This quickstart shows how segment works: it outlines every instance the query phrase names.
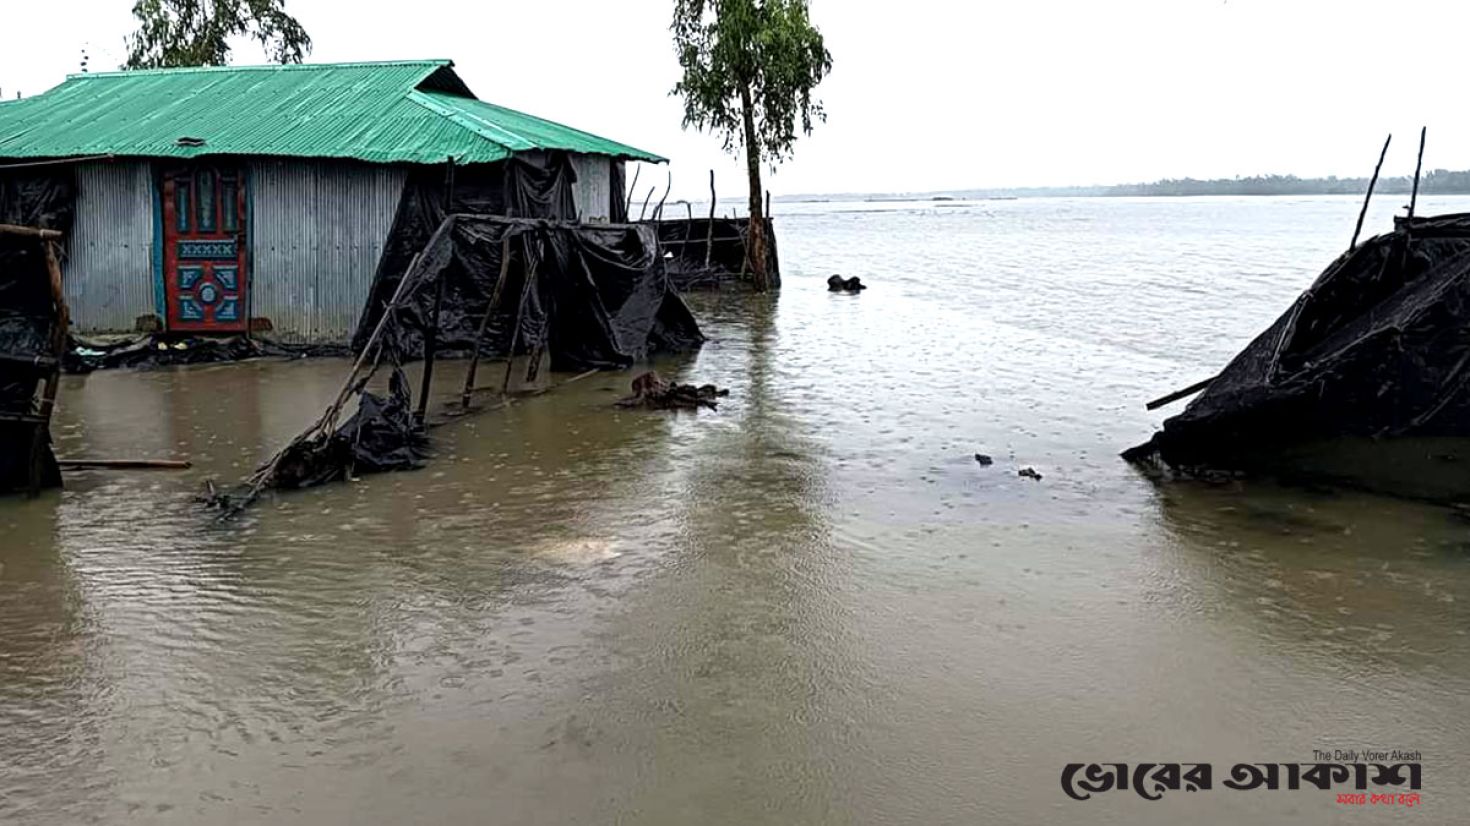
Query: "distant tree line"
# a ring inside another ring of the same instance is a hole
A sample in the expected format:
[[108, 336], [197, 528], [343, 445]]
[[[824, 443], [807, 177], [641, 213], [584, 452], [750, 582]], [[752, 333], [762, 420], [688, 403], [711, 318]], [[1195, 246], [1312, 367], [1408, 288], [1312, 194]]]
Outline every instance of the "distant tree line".
[[[1363, 194], [1368, 186], [1369, 178], [1302, 178], [1292, 175], [1261, 175], [1257, 176], [1202, 180], [1190, 178], [1168, 179], [1146, 184], [1130, 184], [1102, 187], [1098, 193], [1107, 196], [1189, 196], [1212, 195], [1280, 195]], [[1419, 192], [1433, 194], [1470, 194], [1470, 170], [1455, 171], [1438, 169], [1423, 174]], [[1409, 193], [1412, 187], [1412, 176], [1380, 177], [1375, 192], [1388, 194]]]

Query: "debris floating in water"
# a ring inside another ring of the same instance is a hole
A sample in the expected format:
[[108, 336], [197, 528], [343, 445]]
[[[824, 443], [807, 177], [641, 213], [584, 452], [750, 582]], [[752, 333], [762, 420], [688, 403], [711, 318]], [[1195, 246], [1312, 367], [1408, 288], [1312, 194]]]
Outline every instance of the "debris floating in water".
[[975, 453], [974, 458], [977, 463], [982, 466], [989, 466], [993, 464], [993, 458], [987, 454]]
[[718, 408], [717, 398], [729, 396], [729, 389], [721, 389], [712, 384], [698, 385], [665, 382], [654, 370], [638, 375], [632, 382], [632, 395], [616, 401], [616, 406], [625, 408], [640, 407], [651, 409], [697, 409], [701, 407]]
[[868, 288], [862, 283], [858, 277], [844, 278], [839, 275], [835, 274], [828, 278], [828, 289], [832, 292], [857, 292]]
[[1023, 468], [1018, 471], [1018, 476], [1031, 479], [1036, 481], [1040, 481], [1044, 478], [1040, 473], [1033, 468], [1028, 466]]

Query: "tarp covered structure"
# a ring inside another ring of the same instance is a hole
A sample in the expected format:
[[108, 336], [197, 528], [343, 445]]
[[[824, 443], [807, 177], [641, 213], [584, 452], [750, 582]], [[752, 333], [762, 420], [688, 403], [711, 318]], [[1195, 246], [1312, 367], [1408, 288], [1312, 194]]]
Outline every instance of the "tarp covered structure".
[[1250, 343], [1188, 406], [1148, 442], [1123, 454], [1131, 460], [1159, 459], [1177, 469], [1250, 469], [1270, 463], [1282, 447], [1354, 437], [1470, 437], [1470, 213], [1396, 221], [1395, 231], [1372, 238], [1333, 262], [1276, 322]]
[[[549, 354], [552, 370], [580, 371], [626, 367], [654, 352], [691, 350], [705, 341], [690, 311], [668, 282], [654, 229], [645, 225], [583, 224], [540, 219], [474, 215], [449, 215], [404, 269], [395, 273], [383, 266], [356, 338], [360, 352], [340, 394], [323, 415], [247, 480], [242, 491], [213, 495], [209, 500], [230, 515], [247, 506], [264, 489], [305, 487], [345, 478], [354, 473], [417, 468], [427, 449], [420, 412], [427, 412], [423, 388], [415, 411], [399, 366], [406, 359], [450, 353], [508, 356], [524, 353]], [[388, 396], [382, 398], [365, 390], [374, 372], [383, 362], [395, 367]], [[337, 420], [354, 394], [359, 398], [357, 414], [339, 428]]]
[[[0, 491], [26, 489], [37, 483], [48, 488], [60, 485], [60, 479], [38, 398], [39, 383], [57, 370], [57, 329], [61, 316], [54, 300], [43, 241], [33, 236], [0, 232]], [[0, 171], [0, 224], [65, 232], [71, 228], [73, 194], [70, 174], [32, 170]], [[41, 471], [38, 479], [32, 480], [33, 468]]]
[[[626, 367], [654, 352], [683, 351], [699, 347], [704, 339], [690, 311], [670, 284], [652, 227], [644, 225], [585, 224], [483, 215], [452, 215], [445, 219], [419, 253], [416, 266], [398, 269], [385, 260], [353, 341], [359, 350], [368, 339], [392, 296], [400, 295], [394, 323], [382, 334], [386, 350], [402, 360], [423, 356], [426, 330], [434, 328], [438, 354], [469, 354], [477, 347], [489, 358], [514, 353], [543, 350], [550, 354], [552, 369], [567, 371]], [[484, 315], [504, 269], [500, 300], [486, 323]], [[400, 292], [400, 280], [406, 272], [411, 280]], [[504, 251], [511, 254], [510, 266], [502, 267]]]

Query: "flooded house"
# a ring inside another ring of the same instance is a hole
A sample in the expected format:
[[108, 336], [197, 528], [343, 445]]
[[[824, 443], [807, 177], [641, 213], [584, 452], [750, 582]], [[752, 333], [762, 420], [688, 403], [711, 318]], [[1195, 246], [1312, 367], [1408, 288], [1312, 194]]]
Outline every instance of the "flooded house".
[[72, 200], [64, 247], [64, 284], [74, 332], [85, 334], [154, 331], [197, 334], [260, 332], [287, 343], [346, 343], [356, 328], [386, 249], [418, 250], [444, 215], [456, 212], [588, 222], [624, 222], [623, 167], [627, 160], [661, 162], [658, 155], [478, 99], [445, 59], [371, 63], [195, 68], [81, 74], [36, 97], [0, 104], [0, 176], [47, 177]]

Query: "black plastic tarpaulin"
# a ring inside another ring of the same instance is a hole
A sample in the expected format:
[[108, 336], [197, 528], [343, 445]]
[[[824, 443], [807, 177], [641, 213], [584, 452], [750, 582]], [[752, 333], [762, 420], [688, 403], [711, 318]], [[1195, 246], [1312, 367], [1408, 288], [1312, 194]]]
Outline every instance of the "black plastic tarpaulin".
[[[381, 273], [358, 329], [359, 355], [338, 397], [321, 418], [263, 465], [238, 492], [210, 495], [209, 501], [231, 515], [248, 505], [263, 489], [304, 487], [340, 479], [354, 473], [415, 468], [426, 455], [422, 394], [418, 412], [410, 410], [410, 392], [398, 367], [405, 359], [421, 357], [430, 346], [436, 356], [452, 352], [500, 355], [539, 352], [549, 354], [553, 371], [626, 367], [651, 352], [699, 348], [704, 339], [686, 305], [669, 284], [652, 227], [644, 225], [587, 224], [478, 215], [448, 216], [403, 271], [391, 277]], [[382, 363], [395, 367], [387, 397], [367, 393], [366, 385]], [[358, 400], [358, 412], [340, 428], [337, 418], [354, 395]]]
[[479, 341], [482, 354], [493, 357], [509, 354], [513, 337], [517, 354], [543, 348], [550, 354], [552, 369], [570, 371], [625, 367], [653, 352], [695, 350], [704, 340], [689, 309], [670, 285], [652, 228], [644, 225], [585, 224], [479, 215], [455, 215], [446, 219], [419, 253], [417, 266], [391, 275], [380, 272], [354, 339], [359, 349], [375, 329], [389, 300], [398, 292], [403, 271], [409, 272], [412, 282], [403, 288], [393, 323], [381, 336], [384, 348], [402, 360], [423, 356], [425, 330], [436, 328], [436, 353], [465, 355], [474, 351], [486, 310], [502, 272], [502, 254], [507, 245], [511, 255], [499, 301]]
[[[749, 229], [749, 218], [721, 218], [717, 217], [654, 221], [661, 245], [668, 254], [666, 265], [672, 282], [681, 290], [753, 285], [752, 265], [747, 259], [746, 241]], [[780, 286], [779, 260], [774, 227], [768, 217], [765, 222], [766, 266], [772, 288]]]
[[1237, 355], [1180, 414], [1169, 419], [1150, 441], [1123, 454], [1130, 460], [1159, 459], [1177, 469], [1217, 468], [1246, 470], [1269, 462], [1283, 447], [1355, 437], [1379, 440], [1396, 437], [1470, 437], [1470, 213], [1396, 221], [1395, 231], [1370, 239], [1332, 263], [1287, 311]]
[[[43, 242], [34, 236], [0, 233], [0, 491], [21, 489], [30, 485], [36, 422], [38, 383], [55, 368], [58, 309], [53, 298]], [[0, 224], [68, 232], [71, 226], [74, 200], [73, 178], [69, 168], [52, 168], [0, 171]], [[61, 482], [47, 432], [42, 432], [39, 447], [42, 486], [57, 486]]]
[[[414, 167], [409, 173], [375, 274], [375, 288], [405, 272], [447, 216], [454, 214], [497, 215], [576, 221], [577, 215], [572, 190], [577, 177], [566, 152], [529, 153], [491, 164], [428, 166]], [[382, 306], [392, 292], [384, 294], [372, 293], [370, 305]], [[352, 348], [360, 351], [367, 335], [361, 328]]]

